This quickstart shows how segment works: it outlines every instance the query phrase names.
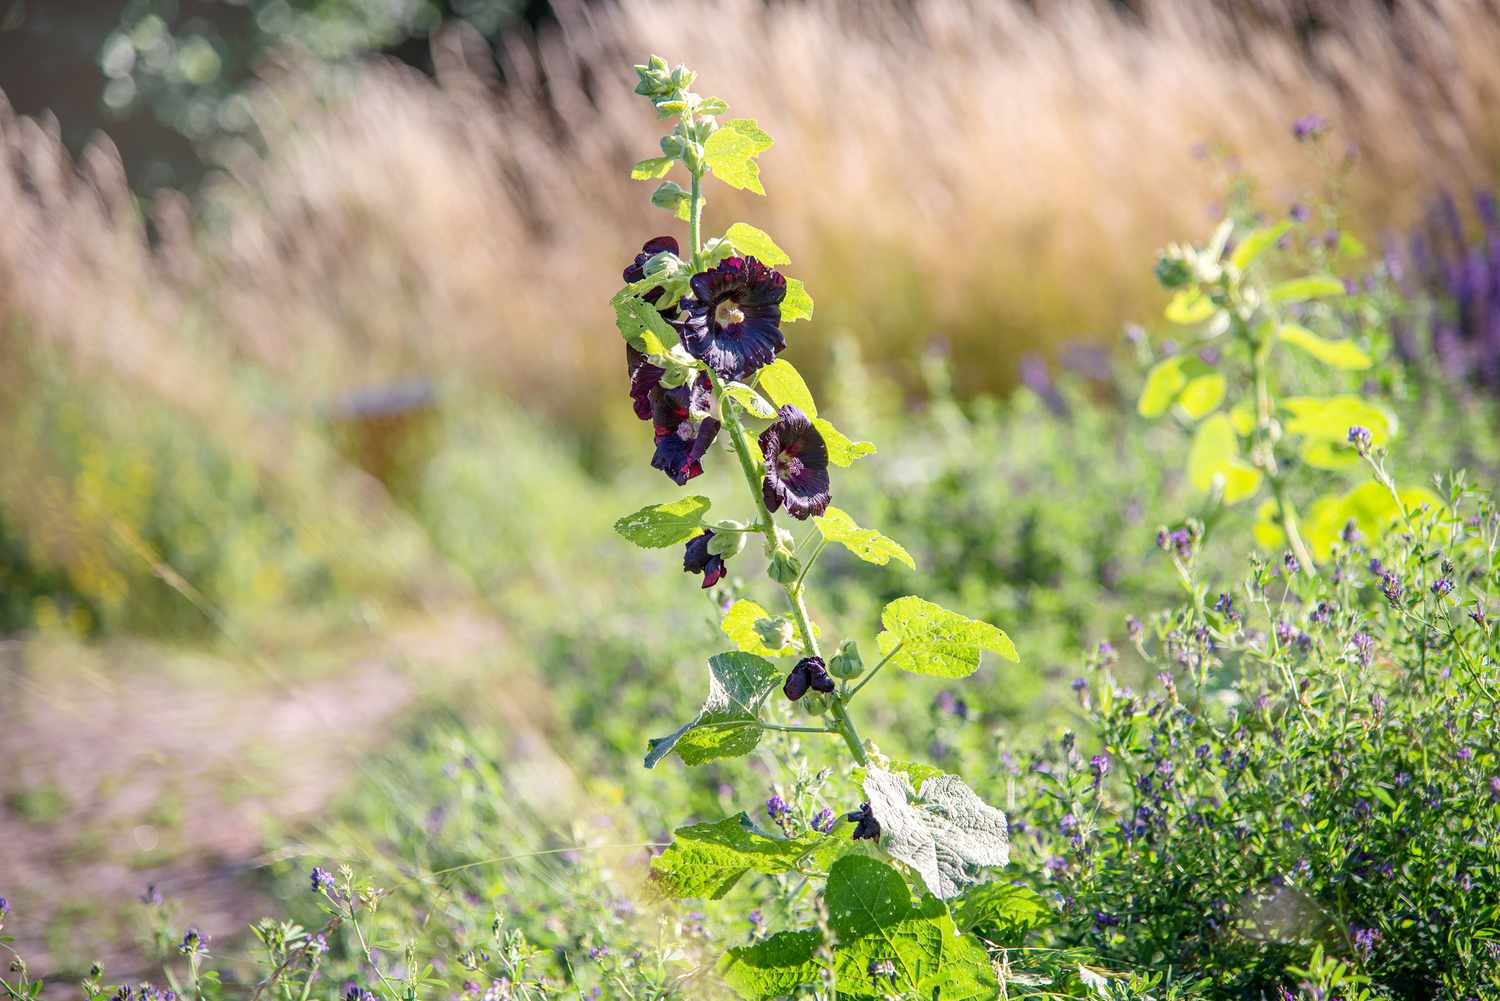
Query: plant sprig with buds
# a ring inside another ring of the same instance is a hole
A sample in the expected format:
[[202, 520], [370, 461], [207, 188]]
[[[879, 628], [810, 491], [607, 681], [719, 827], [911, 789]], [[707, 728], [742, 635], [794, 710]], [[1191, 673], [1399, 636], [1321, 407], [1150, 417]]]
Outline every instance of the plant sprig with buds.
[[[1014, 662], [1019, 656], [1005, 631], [911, 595], [886, 604], [877, 641], [880, 657], [867, 671], [856, 639], [847, 638], [828, 659], [808, 604], [812, 570], [827, 545], [837, 543], [870, 564], [916, 563], [903, 546], [832, 505], [832, 473], [875, 451], [873, 444], [848, 438], [822, 416], [804, 379], [780, 354], [787, 346], [783, 325], [812, 316], [813, 304], [802, 283], [780, 271], [791, 259], [762, 229], [737, 221], [717, 237], [703, 238], [704, 182], [710, 175], [734, 188], [764, 194], [757, 160], [773, 143], [753, 119], [725, 119], [726, 102], [692, 92], [695, 73], [655, 57], [636, 69], [641, 93], [672, 126], [660, 143], [662, 155], [635, 164], [633, 178], [661, 181], [651, 200], [688, 225], [685, 249], [671, 235], [652, 238], [624, 271], [625, 286], [611, 301], [626, 348], [629, 390], [638, 418], [653, 422], [653, 465], [680, 486], [700, 475], [715, 445], [732, 452], [746, 489], [747, 512], [736, 518], [711, 517], [712, 499], [696, 494], [652, 504], [616, 522], [617, 532], [642, 548], [683, 547], [683, 569], [716, 587], [756, 535], [785, 612], [778, 614], [745, 597], [728, 606], [721, 626], [736, 647], [708, 658], [708, 696], [692, 720], [648, 744], [647, 768], [674, 754], [687, 766], [751, 753], [768, 733], [829, 734], [848, 752], [847, 780], [858, 782], [844, 828], [833, 822], [771, 833], [759, 829], [746, 814], [679, 829], [671, 846], [652, 863], [655, 883], [671, 896], [719, 898], [747, 873], [798, 873], [821, 881], [825, 926], [781, 932], [755, 944], [728, 950], [720, 969], [727, 983], [746, 998], [780, 997], [835, 984], [839, 996], [921, 995], [950, 998], [994, 996], [998, 983], [990, 955], [970, 930], [1030, 892], [986, 880], [1010, 859], [1006, 818], [957, 778], [924, 765], [890, 762], [859, 731], [849, 705], [886, 666], [935, 677], [962, 678], [976, 671], [986, 650]], [[811, 718], [806, 726], [766, 720], [767, 702], [782, 697]], [[815, 526], [799, 546], [782, 518]], [[689, 186], [665, 178], [680, 165]]]

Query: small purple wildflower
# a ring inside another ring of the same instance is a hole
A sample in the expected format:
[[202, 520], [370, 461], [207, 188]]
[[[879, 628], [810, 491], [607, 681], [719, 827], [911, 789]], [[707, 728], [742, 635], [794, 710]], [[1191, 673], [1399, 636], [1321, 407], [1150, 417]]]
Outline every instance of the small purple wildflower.
[[1453, 592], [1455, 585], [1449, 578], [1440, 578], [1431, 585], [1431, 593], [1438, 597], [1445, 597]]
[[1300, 563], [1294, 553], [1289, 551], [1284, 554], [1283, 561], [1283, 566], [1286, 573], [1290, 576], [1296, 576], [1300, 571]]
[[11, 912], [11, 907], [8, 901], [4, 896], [0, 896], [0, 919]]
[[1366, 633], [1360, 632], [1355, 634], [1351, 641], [1362, 664], [1367, 665], [1371, 662], [1374, 648], [1374, 640]]
[[766, 802], [765, 806], [768, 814], [774, 821], [786, 815], [790, 812], [790, 808], [783, 798], [778, 794], [773, 794]]
[[1295, 139], [1300, 142], [1305, 142], [1321, 138], [1328, 130], [1328, 122], [1324, 117], [1315, 113], [1309, 113], [1298, 118], [1293, 122], [1292, 133]]
[[1476, 601], [1473, 607], [1467, 613], [1476, 626], [1482, 628], [1486, 627], [1487, 615], [1485, 606], [1480, 602]]
[[759, 909], [754, 909], [747, 914], [747, 919], [752, 928], [760, 928], [764, 921], [763, 912]]
[[1457, 760], [1465, 762], [1472, 760], [1474, 753], [1471, 747], [1464, 746], [1459, 748], [1456, 754]]
[[192, 956], [200, 956], [206, 954], [206, 941], [196, 928], [188, 928], [176, 950], [183, 955]]
[[1089, 763], [1097, 784], [1102, 777], [1109, 772], [1111, 762], [1108, 755], [1101, 753], [1091, 757]]
[[1353, 942], [1362, 962], [1368, 962], [1376, 944], [1383, 936], [1378, 930], [1365, 928], [1352, 927], [1351, 930]]
[[1291, 220], [1295, 222], [1306, 222], [1310, 217], [1310, 212], [1308, 208], [1301, 203], [1293, 203], [1288, 210], [1288, 215]]
[[816, 831], [826, 834], [830, 831], [836, 822], [836, 817], [832, 810], [825, 807], [816, 814], [812, 822], [812, 828]]
[[588, 952], [589, 959], [596, 962], [609, 956], [610, 952], [609, 947], [601, 944], [591, 947]]
[[164, 902], [164, 898], [156, 884], [153, 883], [148, 885], [139, 897], [140, 903], [150, 906], [159, 906]]
[[310, 875], [311, 891], [317, 893], [331, 891], [335, 884], [333, 876], [326, 870], [321, 867], [315, 866], [311, 871]]
[[1356, 425], [1349, 428], [1347, 434], [1347, 442], [1362, 456], [1367, 455], [1373, 443], [1372, 431], [1365, 427]]
[[1381, 585], [1382, 592], [1392, 606], [1399, 604], [1405, 589], [1398, 576], [1393, 572], [1388, 571], [1382, 576]]

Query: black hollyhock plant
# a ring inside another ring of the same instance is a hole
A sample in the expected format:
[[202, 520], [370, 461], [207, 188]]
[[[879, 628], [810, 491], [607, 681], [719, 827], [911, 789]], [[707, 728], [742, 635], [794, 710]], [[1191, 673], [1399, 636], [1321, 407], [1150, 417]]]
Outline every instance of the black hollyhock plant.
[[688, 352], [726, 380], [742, 380], [771, 361], [787, 346], [780, 327], [781, 305], [786, 293], [786, 278], [753, 257], [729, 257], [710, 270], [694, 275], [690, 281], [691, 295], [680, 302], [687, 315], [679, 325], [680, 339]]
[[784, 693], [789, 700], [796, 702], [810, 689], [822, 693], [832, 693], [835, 689], [835, 682], [827, 672], [824, 661], [820, 657], [810, 656], [799, 661], [787, 676], [783, 689]]
[[872, 811], [869, 802], [864, 802], [859, 810], [848, 813], [845, 817], [856, 825], [852, 836], [854, 840], [863, 839], [878, 841], [881, 833], [881, 828]]
[[707, 589], [717, 583], [727, 573], [723, 556], [709, 553], [709, 543], [714, 537], [714, 532], [709, 530], [689, 540], [686, 544], [683, 565], [684, 572], [702, 574], [704, 578], [702, 588]]
[[768, 510], [775, 512], [784, 504], [789, 514], [800, 521], [824, 513], [831, 501], [827, 446], [824, 439], [804, 413], [794, 405], [784, 405], [779, 410], [777, 419], [758, 438], [766, 462], [762, 490]]
[[692, 413], [705, 411], [710, 403], [710, 384], [707, 375], [700, 374], [682, 386], [671, 389], [653, 387], [648, 394], [654, 428], [656, 447], [651, 466], [661, 470], [680, 486], [702, 473], [701, 459], [717, 435], [721, 422], [710, 416], [695, 423]]

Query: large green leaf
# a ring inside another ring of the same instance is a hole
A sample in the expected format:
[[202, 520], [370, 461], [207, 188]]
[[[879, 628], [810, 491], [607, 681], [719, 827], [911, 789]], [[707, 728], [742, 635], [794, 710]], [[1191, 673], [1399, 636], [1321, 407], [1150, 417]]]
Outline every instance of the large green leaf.
[[761, 263], [773, 267], [790, 263], [791, 259], [774, 241], [767, 233], [755, 227], [742, 222], [737, 222], [730, 226], [724, 236], [740, 255], [756, 257]]
[[787, 278], [786, 294], [781, 304], [781, 322], [787, 323], [803, 319], [810, 319], [814, 312], [814, 302], [801, 279]]
[[[987, 953], [975, 940], [959, 933], [943, 902], [929, 895], [914, 905], [905, 881], [894, 868], [873, 858], [849, 854], [833, 864], [824, 890], [830, 929], [836, 940], [835, 969], [840, 999], [869, 999], [895, 996], [929, 998], [937, 987], [943, 1001], [992, 1001], [998, 994], [998, 985]], [[878, 972], [888, 965], [890, 977]]]
[[891, 660], [895, 666], [913, 673], [952, 678], [966, 677], [979, 667], [982, 650], [989, 650], [1013, 662], [1019, 661], [1015, 646], [1004, 631], [986, 622], [970, 619], [915, 596], [905, 596], [886, 605], [882, 613], [883, 631], [876, 637], [881, 654], [889, 654], [900, 645]]
[[847, 467], [855, 460], [876, 452], [876, 446], [871, 442], [850, 439], [824, 418], [813, 418], [813, 425], [823, 437], [827, 448], [830, 462], [836, 466]]
[[1140, 416], [1151, 418], [1162, 416], [1175, 402], [1185, 414], [1195, 420], [1212, 411], [1223, 398], [1225, 390], [1225, 378], [1197, 356], [1178, 354], [1157, 363], [1149, 372], [1137, 406]]
[[694, 495], [666, 503], [647, 506], [632, 514], [618, 519], [614, 525], [615, 532], [642, 548], [663, 548], [687, 541], [701, 531], [703, 515], [710, 509], [711, 503], [707, 497]]
[[1373, 363], [1369, 355], [1350, 340], [1332, 340], [1324, 338], [1295, 323], [1284, 323], [1277, 328], [1277, 335], [1280, 340], [1301, 350], [1327, 365], [1344, 370], [1361, 370], [1369, 368]]
[[659, 179], [669, 172], [676, 159], [671, 157], [659, 157], [642, 160], [633, 166], [631, 172], [631, 178], [635, 180], [648, 180]]
[[1048, 926], [1055, 922], [1056, 915], [1046, 901], [1034, 891], [1024, 886], [997, 881], [977, 885], [967, 890], [954, 908], [955, 920], [962, 929], [975, 933], [984, 940], [1008, 947], [1020, 947], [1027, 931]]
[[678, 342], [677, 334], [661, 316], [655, 306], [636, 296], [625, 296], [613, 302], [617, 326], [622, 336], [631, 346], [648, 355], [662, 355]]
[[893, 557], [915, 571], [915, 562], [907, 550], [898, 543], [873, 529], [862, 529], [848, 513], [830, 505], [823, 516], [814, 517], [815, 524], [825, 540], [840, 544], [864, 561], [884, 567]]
[[691, 721], [669, 735], [649, 740], [645, 766], [650, 769], [674, 749], [685, 764], [696, 765], [715, 759], [748, 754], [758, 743], [763, 733], [756, 716], [764, 700], [782, 678], [778, 669], [764, 658], [744, 652], [726, 652], [709, 659], [709, 690], [702, 707]]
[[1281, 404], [1290, 415], [1285, 425], [1288, 433], [1338, 442], [1346, 442], [1349, 427], [1360, 426], [1369, 429], [1375, 446], [1385, 445], [1397, 431], [1397, 421], [1393, 414], [1352, 394], [1344, 394], [1326, 397], [1287, 397]]
[[1206, 492], [1213, 487], [1216, 481], [1222, 482], [1224, 503], [1234, 504], [1253, 495], [1260, 486], [1261, 472], [1240, 459], [1237, 438], [1229, 415], [1221, 413], [1210, 417], [1199, 426], [1189, 452], [1188, 473], [1190, 482], [1195, 489]]
[[789, 404], [797, 407], [810, 419], [817, 418], [817, 410], [811, 393], [802, 377], [791, 363], [783, 359], [777, 359], [760, 370], [757, 384], [778, 408]]
[[658, 888], [672, 897], [721, 899], [741, 877], [752, 871], [769, 874], [790, 872], [812, 854], [827, 840], [825, 835], [814, 833], [794, 839], [777, 838], [757, 830], [744, 812], [717, 822], [687, 826], [676, 830], [672, 844], [651, 863], [652, 879]]
[[749, 414], [762, 419], [774, 419], [776, 412], [774, 407], [752, 388], [742, 383], [734, 382], [724, 385], [723, 394], [738, 402]]
[[823, 934], [817, 929], [780, 932], [752, 945], [730, 948], [720, 962], [718, 969], [721, 977], [727, 985], [742, 997], [756, 1001], [791, 996], [800, 986], [817, 983], [821, 979], [823, 969], [818, 957], [818, 951], [823, 943]]
[[861, 787], [881, 830], [881, 846], [894, 858], [916, 871], [931, 894], [941, 899], [954, 898], [970, 886], [984, 882], [983, 870], [1009, 864], [1009, 843], [1005, 813], [988, 805], [956, 776], [944, 774], [925, 779], [916, 793], [907, 774], [869, 767]]

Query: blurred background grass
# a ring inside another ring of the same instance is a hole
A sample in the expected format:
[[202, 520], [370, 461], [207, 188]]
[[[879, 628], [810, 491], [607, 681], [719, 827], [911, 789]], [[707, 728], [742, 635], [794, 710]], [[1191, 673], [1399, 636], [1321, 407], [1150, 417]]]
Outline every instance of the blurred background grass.
[[[959, 747], [927, 708], [937, 689], [910, 678], [873, 723], [895, 749], [962, 756], [966, 772], [994, 772], [1020, 718], [1057, 720], [1084, 652], [1176, 585], [1148, 556], [1155, 524], [1185, 509], [1178, 437], [1120, 417], [1116, 386], [1134, 387], [1131, 358], [1114, 350], [1125, 324], [1160, 314], [1149, 261], [1162, 243], [1200, 236], [1237, 196], [1278, 215], [1295, 202], [1336, 200], [1325, 225], [1358, 233], [1373, 250], [1423, 222], [1435, 197], [1491, 185], [1500, 150], [1500, 13], [1477, 0], [1424, 3], [922, 3], [336, 4], [149, 2], [65, 7], [13, 0], [0, 15], [0, 306], [0, 620], [11, 696], [0, 710], [7, 888], [52, 922], [25, 930], [63, 968], [89, 962], [72, 930], [106, 898], [155, 879], [186, 893], [228, 866], [236, 880], [216, 913], [226, 934], [253, 912], [240, 869], [289, 831], [404, 827], [452, 750], [422, 720], [479, 731], [485, 755], [526, 779], [522, 801], [635, 803], [610, 821], [655, 838], [686, 810], [731, 810], [755, 771], [707, 768], [679, 795], [633, 767], [643, 736], [699, 697], [694, 665], [717, 629], [713, 604], [685, 594], [669, 558], [626, 551], [607, 531], [613, 518], [662, 494], [624, 397], [622, 355], [604, 303], [640, 242], [679, 227], [625, 177], [655, 133], [628, 69], [650, 51], [694, 65], [704, 86], [777, 137], [763, 164], [767, 201], [711, 192], [710, 231], [742, 218], [775, 234], [819, 303], [788, 352], [850, 432], [877, 440], [881, 454], [839, 480], [841, 503], [911, 547], [938, 593], [1024, 637], [1025, 674], [979, 678], [970, 692], [983, 735]], [[1425, 470], [1460, 462], [1494, 477], [1493, 409], [1460, 381], [1404, 390], [1405, 443]], [[829, 615], [867, 625], [880, 601], [914, 586], [900, 571], [851, 583], [834, 560]], [[1333, 121], [1332, 139], [1314, 149], [1293, 140], [1290, 121], [1312, 111]], [[1029, 357], [1076, 371], [1057, 386], [1030, 367], [1033, 392], [1009, 397]], [[164, 700], [187, 707], [169, 726], [194, 738], [166, 741], [155, 726]], [[294, 798], [287, 776], [347, 758]], [[277, 727], [275, 706], [315, 707]], [[410, 831], [364, 852], [393, 853]], [[363, 772], [372, 750], [395, 763]]]

